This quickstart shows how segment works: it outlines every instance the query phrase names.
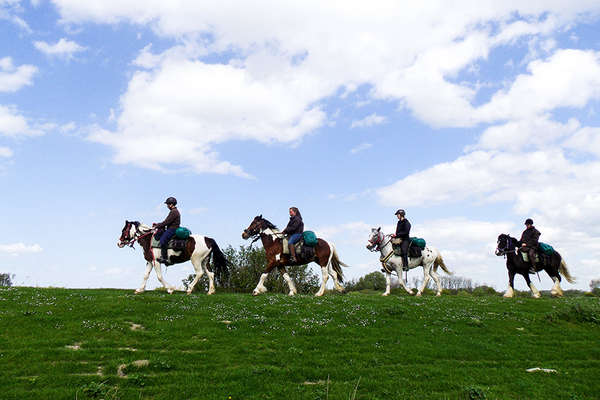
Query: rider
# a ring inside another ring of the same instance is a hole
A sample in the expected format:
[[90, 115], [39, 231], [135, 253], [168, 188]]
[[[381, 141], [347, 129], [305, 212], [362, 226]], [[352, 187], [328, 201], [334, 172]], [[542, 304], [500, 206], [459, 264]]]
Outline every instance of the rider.
[[538, 241], [541, 234], [534, 226], [532, 218], [527, 218], [525, 222], [526, 229], [522, 234], [520, 241], [517, 243], [521, 246], [519, 250], [520, 251], [528, 254], [529, 259], [531, 263], [530, 273], [536, 273], [535, 267], [536, 251], [538, 247], [539, 243]]
[[290, 207], [289, 210], [290, 219], [286, 227], [282, 233], [288, 235], [288, 245], [291, 256], [290, 261], [296, 263], [296, 257], [294, 244], [298, 242], [301, 238], [304, 230], [304, 226], [300, 212], [297, 207]]
[[396, 233], [393, 235], [392, 244], [400, 246], [403, 265], [403, 269], [408, 269], [408, 251], [410, 243], [409, 235], [411, 227], [410, 223], [405, 217], [405, 211], [402, 209], [398, 209], [395, 214], [398, 218]]
[[162, 234], [160, 238], [161, 257], [155, 260], [166, 265], [172, 265], [167, 254], [169, 241], [175, 234], [176, 229], [180, 227], [181, 216], [176, 206], [178, 201], [173, 197], [168, 197], [165, 202], [170, 211], [168, 215], [164, 221], [159, 223], [153, 223], [153, 228], [161, 229], [166, 227], [166, 230]]

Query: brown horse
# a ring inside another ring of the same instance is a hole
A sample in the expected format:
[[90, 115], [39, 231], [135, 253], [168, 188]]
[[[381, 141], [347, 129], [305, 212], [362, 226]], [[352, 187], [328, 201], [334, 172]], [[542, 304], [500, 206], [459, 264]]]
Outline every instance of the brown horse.
[[[187, 240], [185, 249], [180, 251], [169, 250], [170, 261], [174, 264], [182, 263], [191, 260], [196, 273], [194, 279], [188, 287], [187, 294], [191, 293], [194, 287], [205, 272], [209, 279], [209, 289], [207, 295], [215, 293], [214, 278], [216, 271], [218, 278], [226, 275], [228, 271], [228, 262], [214, 239], [199, 235], [191, 235]], [[121, 248], [128, 246], [133, 247], [137, 240], [144, 252], [144, 257], [147, 262], [143, 283], [135, 292], [136, 294], [144, 291], [150, 274], [153, 267], [156, 272], [158, 279], [170, 294], [176, 289], [167, 283], [162, 276], [161, 265], [155, 260], [161, 255], [160, 248], [151, 248], [151, 241], [154, 230], [148, 226], [136, 221], [126, 221], [117, 245]], [[209, 266], [212, 254], [213, 267]]]
[[297, 260], [294, 264], [290, 260], [290, 255], [283, 253], [283, 235], [272, 223], [265, 219], [261, 215], [255, 217], [249, 226], [242, 232], [242, 239], [254, 238], [254, 241], [261, 240], [266, 253], [267, 261], [267, 265], [256, 287], [253, 292], [253, 295], [258, 295], [267, 291], [264, 282], [273, 269], [277, 268], [289, 286], [289, 295], [292, 296], [297, 293], [295, 286], [287, 272], [286, 266], [291, 266], [307, 264], [311, 262], [315, 262], [321, 266], [323, 280], [321, 287], [315, 296], [321, 296], [325, 293], [326, 284], [330, 274], [333, 279], [336, 290], [342, 292], [343, 273], [340, 265], [349, 267], [339, 259], [334, 245], [319, 238], [318, 243], [314, 248], [314, 255], [308, 258], [303, 258], [302, 254], [297, 254]]

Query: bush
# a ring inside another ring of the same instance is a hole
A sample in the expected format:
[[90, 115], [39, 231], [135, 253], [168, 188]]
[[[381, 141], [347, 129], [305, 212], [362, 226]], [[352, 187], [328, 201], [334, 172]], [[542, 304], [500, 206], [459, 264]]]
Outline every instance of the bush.
[[[249, 293], [256, 287], [261, 275], [264, 271], [267, 263], [266, 254], [263, 248], [254, 247], [248, 246], [242, 246], [237, 250], [230, 246], [223, 250], [224, 255], [230, 263], [229, 268], [229, 275], [223, 282], [214, 282], [228, 291], [235, 292]], [[294, 282], [299, 293], [311, 293], [316, 291], [320, 286], [319, 276], [311, 272], [309, 265], [299, 265], [301, 266], [286, 267], [288, 273], [290, 277]], [[280, 292], [286, 292], [290, 289], [280, 273], [273, 270], [265, 282], [265, 285], [269, 291]], [[193, 291], [206, 291], [208, 284], [208, 278], [203, 278], [198, 283]], [[195, 275], [190, 275], [183, 281], [186, 291]]]
[[495, 288], [484, 285], [483, 286], [479, 286], [473, 289], [472, 294], [476, 296], [478, 296], [495, 295], [499, 293], [494, 289]]
[[348, 291], [354, 291], [371, 290], [380, 291], [386, 289], [386, 280], [383, 274], [379, 271], [375, 271], [366, 275], [362, 277], [357, 281], [356, 280], [352, 280], [346, 283], [345, 288]]
[[14, 275], [11, 275], [7, 273], [0, 273], [0, 287], [11, 287], [12, 285], [12, 279], [14, 279]]

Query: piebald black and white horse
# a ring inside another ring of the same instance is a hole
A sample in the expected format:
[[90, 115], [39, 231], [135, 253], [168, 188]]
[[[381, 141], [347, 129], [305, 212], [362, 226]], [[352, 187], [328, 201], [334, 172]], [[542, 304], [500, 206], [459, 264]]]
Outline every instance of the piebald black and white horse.
[[[190, 235], [184, 250], [178, 251], [168, 249], [171, 263], [176, 264], [191, 260], [195, 271], [195, 276], [186, 293], [190, 294], [200, 278], [206, 272], [209, 282], [208, 295], [215, 294], [214, 280], [215, 272], [222, 276], [226, 275], [228, 270], [228, 262], [214, 239], [199, 235]], [[161, 248], [151, 248], [151, 241], [154, 230], [148, 226], [136, 221], [126, 221], [120, 238], [116, 245], [121, 248], [128, 246], [132, 247], [137, 241], [144, 250], [144, 257], [147, 262], [145, 275], [141, 286], [134, 293], [140, 293], [145, 291], [146, 284], [153, 267], [156, 272], [158, 279], [170, 294], [176, 289], [163, 280], [161, 264], [155, 260], [161, 256]], [[212, 254], [213, 266], [209, 265]]]
[[325, 291], [327, 280], [331, 276], [337, 291], [343, 292], [344, 288], [341, 284], [343, 281], [343, 273], [340, 265], [349, 267], [339, 259], [334, 245], [320, 238], [318, 239], [318, 243], [315, 247], [314, 256], [309, 259], [303, 259], [301, 254], [297, 254], [297, 262], [293, 264], [290, 260], [290, 254], [283, 254], [283, 248], [282, 241], [284, 235], [277, 229], [277, 227], [260, 215], [255, 217], [248, 227], [242, 232], [242, 239], [248, 239], [252, 237], [261, 240], [266, 253], [267, 261], [266, 267], [256, 287], [253, 292], [253, 295], [258, 295], [267, 291], [264, 282], [271, 271], [275, 268], [279, 270], [289, 287], [289, 296], [295, 295], [297, 291], [293, 282], [286, 270], [286, 266], [302, 265], [314, 262], [321, 266], [322, 274], [322, 285], [314, 296], [322, 296]]
[[[499, 234], [497, 242], [497, 247], [495, 253], [498, 256], [505, 256], [507, 261], [506, 264], [508, 270], [509, 280], [508, 288], [503, 297], [514, 297], [514, 278], [515, 274], [519, 274], [523, 276], [532, 293], [533, 298], [539, 298], [541, 295], [529, 278], [530, 262], [525, 262], [522, 257], [516, 249], [518, 246], [518, 240], [506, 234]], [[549, 264], [538, 263], [535, 268], [536, 272], [544, 270], [553, 280], [554, 284], [551, 290], [551, 295], [557, 297], [562, 296], [563, 292], [560, 286], [561, 278], [561, 273], [569, 283], [574, 283], [575, 279], [570, 275], [565, 262], [561, 255], [556, 251], [550, 256]]]
[[[372, 228], [371, 233], [368, 240], [367, 249], [371, 251], [379, 251], [381, 255], [380, 260], [384, 265], [386, 274], [386, 291], [381, 295], [386, 296], [390, 294], [391, 286], [391, 270], [395, 270], [399, 278], [399, 282], [405, 291], [413, 296], [413, 290], [407, 288], [402, 277], [402, 257], [394, 254], [391, 242], [391, 235], [385, 235], [380, 228]], [[435, 281], [437, 288], [436, 296], [441, 296], [442, 290], [441, 284], [437, 272], [437, 268], [440, 267], [448, 274], [452, 274], [446, 267], [441, 255], [437, 249], [430, 246], [426, 246], [422, 253], [421, 257], [409, 257], [409, 262], [408, 269], [412, 269], [421, 266], [423, 267], [424, 279], [421, 287], [416, 294], [416, 296], [421, 296], [431, 277]]]

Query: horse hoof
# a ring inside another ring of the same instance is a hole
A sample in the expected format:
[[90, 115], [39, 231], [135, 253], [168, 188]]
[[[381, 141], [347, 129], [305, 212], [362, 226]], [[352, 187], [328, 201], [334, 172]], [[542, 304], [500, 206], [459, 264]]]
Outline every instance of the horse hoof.
[[542, 296], [540, 294], [536, 294], [536, 295], [531, 296], [536, 299], [540, 298]]
[[141, 290], [138, 289], [134, 291], [134, 294], [139, 294], [144, 292], [145, 291]]
[[512, 294], [505, 293], [503, 296], [505, 298], [511, 298], [513, 297]]
[[437, 292], [439, 293], [436, 293], [436, 297], [441, 297], [441, 292]]
[[191, 295], [192, 292], [189, 290], [187, 292], [186, 290], [186, 295]]
[[421, 297], [422, 295], [421, 291], [420, 293], [419, 291], [416, 295], [416, 297]]
[[211, 291], [207, 292], [207, 295], [212, 295], [216, 292], [214, 291]]
[[252, 296], [257, 296], [261, 293], [255, 290], [252, 292]]
[[291, 290], [288, 294], [288, 296], [294, 296], [296, 293], [292, 291]]
[[385, 296], [384, 297], [389, 295], [389, 293], [382, 293], [381, 296]]

